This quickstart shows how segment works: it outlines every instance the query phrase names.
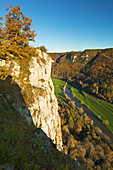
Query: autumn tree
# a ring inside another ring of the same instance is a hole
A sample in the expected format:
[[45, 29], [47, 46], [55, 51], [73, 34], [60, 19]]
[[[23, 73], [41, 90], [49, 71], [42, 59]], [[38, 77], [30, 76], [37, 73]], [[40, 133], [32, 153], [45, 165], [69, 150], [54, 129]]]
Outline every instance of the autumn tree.
[[[14, 8], [11, 4], [11, 6], [6, 8], [6, 10], [8, 13], [5, 17], [5, 21], [4, 25], [3, 30], [4, 41], [1, 42], [2, 45], [0, 46], [2, 54], [1, 52], [1, 54], [5, 56], [8, 55], [9, 57], [12, 53], [15, 56], [22, 58], [24, 55], [24, 57], [28, 57], [30, 54], [34, 53], [34, 49], [29, 46], [29, 41], [33, 41], [35, 42], [34, 38], [36, 35], [34, 29], [32, 32], [31, 28], [32, 24], [32, 19], [29, 18], [24, 15], [20, 10], [20, 6], [16, 6], [15, 4]], [[0, 27], [0, 31], [2, 30]], [[1, 23], [0, 23], [1, 25], [3, 24]]]

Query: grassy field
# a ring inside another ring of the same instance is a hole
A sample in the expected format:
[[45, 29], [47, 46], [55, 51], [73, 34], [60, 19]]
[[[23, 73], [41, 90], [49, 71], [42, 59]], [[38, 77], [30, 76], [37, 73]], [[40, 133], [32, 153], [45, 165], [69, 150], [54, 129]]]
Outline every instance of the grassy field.
[[66, 83], [62, 81], [57, 79], [52, 78], [53, 83], [56, 87], [57, 86], [62, 89], [63, 92], [63, 88], [65, 84]]
[[59, 98], [63, 99], [65, 102], [65, 98], [63, 96], [61, 91], [58, 87], [54, 86], [54, 88], [55, 92], [54, 92], [56, 97]]
[[84, 97], [81, 93], [80, 95], [80, 92], [78, 90], [72, 87], [72, 90], [78, 100], [79, 99], [81, 101], [87, 106], [98, 116], [100, 115], [102, 121], [106, 120], [110, 121], [109, 122], [108, 128], [113, 132], [113, 105], [102, 100], [98, 100], [97, 98], [92, 97], [92, 96], [87, 94], [86, 92]]
[[[63, 91], [63, 87], [64, 87], [65, 83], [62, 81], [61, 80], [55, 79], [52, 78], [53, 84], [54, 84], [54, 90], [56, 91], [54, 93], [55, 93], [55, 95], [57, 98], [60, 98], [63, 99], [65, 101], [65, 98], [63, 96], [61, 90]], [[59, 89], [59, 88], [61, 88]], [[62, 89], [60, 90], [60, 89]]]

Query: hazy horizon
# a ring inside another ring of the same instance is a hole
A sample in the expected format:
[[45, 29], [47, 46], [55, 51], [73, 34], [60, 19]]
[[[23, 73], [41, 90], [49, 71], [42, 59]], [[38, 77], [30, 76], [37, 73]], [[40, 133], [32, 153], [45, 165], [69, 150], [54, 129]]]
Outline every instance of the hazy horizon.
[[113, 45], [112, 47], [98, 48], [87, 48], [82, 50], [78, 50], [74, 49], [76, 50], [72, 50], [66, 51], [68, 50], [62, 51], [54, 51], [50, 52], [52, 51], [47, 51], [47, 53], [60, 53], [73, 52], [81, 52], [87, 50], [94, 50], [103, 49], [101, 50], [113, 48]]

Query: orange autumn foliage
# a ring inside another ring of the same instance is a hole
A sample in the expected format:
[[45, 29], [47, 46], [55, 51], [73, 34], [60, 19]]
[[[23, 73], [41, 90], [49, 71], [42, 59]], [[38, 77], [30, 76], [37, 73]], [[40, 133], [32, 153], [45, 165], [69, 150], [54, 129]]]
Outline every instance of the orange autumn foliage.
[[[35, 50], [29, 46], [29, 41], [31, 41], [35, 42], [34, 38], [36, 35], [34, 29], [32, 32], [31, 28], [32, 24], [32, 19], [29, 18], [24, 15], [20, 10], [20, 6], [16, 6], [15, 4], [14, 8], [11, 4], [11, 6], [6, 8], [6, 10], [8, 13], [5, 17], [5, 21], [4, 23], [0, 22], [0, 57], [1, 55], [3, 59], [4, 58], [7, 56], [13, 56], [18, 57], [22, 59], [23, 57], [27, 57], [30, 55], [35, 55]], [[0, 21], [2, 18], [3, 17], [0, 17]]]

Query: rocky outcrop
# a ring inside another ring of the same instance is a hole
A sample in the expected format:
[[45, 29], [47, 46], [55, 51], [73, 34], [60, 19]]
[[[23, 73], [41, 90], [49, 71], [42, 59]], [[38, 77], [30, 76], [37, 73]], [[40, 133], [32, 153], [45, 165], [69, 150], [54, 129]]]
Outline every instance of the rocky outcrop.
[[[17, 83], [21, 90], [20, 90], [22, 94], [21, 96], [18, 92], [13, 93], [13, 100], [12, 107], [17, 110], [18, 110], [21, 115], [25, 117], [26, 120], [30, 123], [33, 121], [36, 126], [37, 127], [41, 128], [47, 135], [47, 136], [51, 138], [54, 144], [56, 144], [58, 150], [62, 150], [62, 143], [61, 124], [60, 117], [58, 113], [58, 107], [57, 100], [54, 94], [54, 87], [50, 76], [51, 74], [51, 65], [53, 61], [46, 53], [43, 53], [39, 50], [37, 50], [37, 56], [33, 57], [29, 59], [24, 59], [20, 61], [13, 60], [11, 61], [7, 59], [8, 60], [1, 60], [0, 62], [0, 66], [5, 67], [8, 71], [9, 69], [9, 74], [12, 76], [13, 82]], [[9, 101], [10, 99], [12, 94], [7, 94], [8, 98]]]

